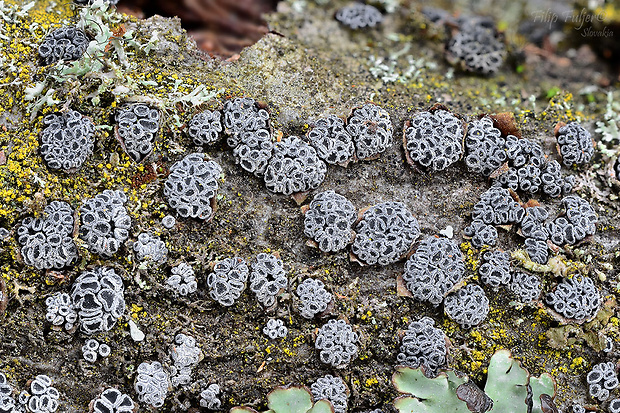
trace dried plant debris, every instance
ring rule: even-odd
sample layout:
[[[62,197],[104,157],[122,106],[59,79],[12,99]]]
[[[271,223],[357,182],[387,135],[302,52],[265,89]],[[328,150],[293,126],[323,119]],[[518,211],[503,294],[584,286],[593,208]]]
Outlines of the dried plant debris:
[[[133,161],[140,162],[146,158],[153,150],[153,142],[160,128],[160,114],[159,110],[142,103],[136,104],[127,104],[121,107],[116,114],[117,128],[117,132],[124,149]]]
[[[595,233],[598,220],[598,216],[588,201],[576,196],[567,196],[562,201],[565,210],[565,214],[555,219],[553,222],[547,223],[546,228],[549,234],[549,238],[554,245],[561,246],[567,244],[573,245],[581,241],[586,237]]]
[[[235,148],[238,144],[237,135],[244,132],[258,131],[260,129],[269,129],[269,114],[267,110],[260,107],[258,103],[253,99],[247,98],[235,98],[226,102],[224,108],[224,131],[229,136],[228,143],[231,148]]]
[[[418,321],[414,321],[410,323],[401,342],[400,351],[397,357],[397,364],[414,368],[424,367],[426,373],[430,376],[434,376],[439,368],[446,366],[447,362],[447,352],[446,337],[444,333],[441,329],[434,327],[434,321],[428,317],[423,317]]]
[[[513,198],[508,190],[504,188],[493,186],[481,195],[481,200],[473,207],[472,217],[474,221],[478,220],[488,225],[507,225],[516,223],[520,223],[525,215],[525,209]]]
[[[430,237],[424,238],[413,255],[407,260],[402,277],[406,284],[407,288],[416,300],[427,301],[436,306],[442,303],[445,296],[452,288],[456,284],[462,280],[465,270],[462,253],[457,245],[451,240],[443,238]]]
[[[220,393],[220,387],[216,384],[211,384],[204,390],[200,394],[200,406],[206,408],[210,410],[219,410],[221,406],[221,402],[218,396]]]
[[[256,298],[265,308],[269,308],[275,305],[277,297],[283,289],[288,286],[288,278],[282,260],[270,254],[264,253],[260,253],[256,257],[251,266],[251,271],[249,279],[250,283],[250,290],[256,294]]]
[[[505,147],[506,143],[499,129],[494,126],[493,119],[487,116],[473,121],[468,124],[465,142],[465,149],[466,151],[465,162],[469,170],[487,177],[489,176],[503,164],[507,158]]]
[[[493,225],[489,225],[480,219],[476,219],[468,226],[463,231],[466,236],[471,238],[471,242],[474,247],[479,248],[486,246],[495,246],[497,242],[498,234],[497,229]]]
[[[171,269],[171,276],[166,281],[167,286],[178,295],[186,296],[197,291],[197,282],[193,268],[188,263],[181,263]]]
[[[127,198],[123,191],[118,190],[114,191],[110,190],[106,190],[92,198],[86,200],[80,209],[80,213],[82,225],[80,227],[80,238],[86,241],[90,250],[104,257],[109,257],[116,253],[124,242],[129,236],[129,232],[132,222],[125,206]]]
[[[460,324],[464,329],[468,329],[479,324],[486,319],[489,309],[489,301],[483,289],[479,286],[475,284],[469,284],[454,293],[448,295],[444,301],[444,309],[448,317]]]
[[[350,363],[351,359],[357,354],[358,349],[357,344],[358,338],[358,334],[353,332],[352,328],[346,321],[341,319],[337,320],[332,319],[322,326],[318,331],[315,343],[315,348],[320,351],[320,359],[323,363],[332,365],[334,367],[343,367]]]
[[[92,121],[78,112],[73,110],[62,113],[55,113],[45,116],[43,123],[45,127],[41,134],[41,144],[40,149],[41,155],[50,169],[60,169],[71,172],[79,169],[91,154],[92,156],[95,139],[95,127]]]
[[[388,112],[379,106],[371,103],[367,103],[361,107],[353,109],[351,115],[348,119],[346,129],[352,137],[355,147],[356,155],[359,160],[372,159],[384,152],[392,145],[393,126]]]
[[[87,49],[90,40],[84,31],[72,26],[65,26],[54,30],[45,36],[38,50],[40,58],[44,65],[50,65],[62,60],[65,61],[72,61],[80,59]]]
[[[312,129],[308,132],[307,136],[310,143],[316,150],[318,156],[324,161],[329,164],[338,165],[345,165],[353,158],[355,149],[352,137],[346,129],[344,120],[334,115],[330,115],[323,118],[318,119],[313,125]]]
[[[57,292],[46,298],[46,304],[47,308],[46,315],[46,320],[55,326],[64,327],[65,330],[70,331],[76,326],[78,316],[76,312],[70,295],[66,293]]]
[[[101,395],[96,399],[94,401],[92,405],[94,413],[133,413],[136,407],[132,399],[127,394],[121,393],[118,389],[110,388],[103,391]]]
[[[273,192],[287,195],[291,195],[295,193],[305,192],[316,188],[324,181],[327,170],[326,164],[318,157],[315,149],[294,135],[281,140],[275,144],[272,158],[270,159],[264,175],[264,179],[267,189]]]
[[[589,320],[595,317],[602,302],[601,294],[590,278],[585,276],[576,275],[571,278],[566,278],[556,286],[556,288],[546,296],[545,300],[548,305],[552,306],[554,311],[566,319],[578,321],[582,321]]]
[[[221,112],[217,110],[205,110],[193,116],[188,125],[187,133],[194,143],[199,146],[210,145],[217,143],[223,129],[221,121]]]
[[[511,281],[509,287],[512,292],[518,297],[521,302],[528,303],[539,300],[541,293],[541,280],[538,276],[525,273],[526,272],[517,271],[512,274]]]
[[[213,272],[208,275],[207,280],[207,285],[209,289],[210,296],[219,303],[224,306],[232,306],[239,297],[245,288],[249,273],[249,269],[245,261],[239,257],[227,258],[216,263],[213,269]]]
[[[520,190],[532,194],[541,191],[552,198],[571,192],[575,182],[574,176],[564,177],[561,172],[561,167],[557,161],[548,161],[540,145],[528,139],[521,139],[509,134],[506,138],[506,152],[508,159],[508,170],[497,177],[496,184],[509,188],[515,191]]]
[[[19,396],[20,404],[24,405],[29,412],[36,413],[50,413],[58,411],[60,394],[56,388],[52,386],[52,379],[46,375],[37,375],[34,380],[30,383],[30,391],[22,391]]]
[[[339,9],[336,13],[335,18],[344,25],[354,30],[369,27],[375,27],[383,21],[383,16],[378,9],[370,5],[369,5],[357,2]]]
[[[138,367],[134,387],[140,402],[147,404],[155,408],[162,407],[168,392],[169,381],[169,377],[162,365],[158,362],[143,362]]]
[[[239,139],[238,144],[234,147],[233,152],[235,162],[241,166],[245,170],[259,177],[264,175],[265,171],[273,153],[274,147],[273,139],[270,133],[267,129],[258,129],[260,130],[242,132],[237,135]]]
[[[184,218],[190,217],[208,221],[213,217],[215,204],[215,197],[219,188],[218,181],[222,172],[221,168],[216,162],[211,160],[203,153],[191,153],[170,167],[170,173],[164,184],[164,195],[167,199],[170,206],[175,209],[180,216]]]
[[[25,263],[37,269],[61,269],[65,267],[74,265],[78,259],[78,249],[72,237],[74,229],[74,212],[68,203],[61,201],[52,201],[44,210],[41,218],[26,217],[17,230],[17,238],[21,248],[21,256]]]
[[[567,167],[589,163],[594,153],[594,144],[590,132],[585,129],[579,122],[571,122],[570,123],[561,125],[556,131],[556,135],[558,146],[558,151],[562,157],[562,161]]]
[[[591,397],[600,401],[604,401],[609,398],[611,391],[617,387],[619,383],[615,364],[612,362],[603,362],[593,366],[592,370],[587,375],[587,382],[589,386],[589,393]]]
[[[356,228],[356,236],[352,245],[352,251],[359,260],[368,265],[387,265],[401,259],[411,248],[413,243],[420,235],[419,223],[416,219],[402,202],[385,202],[369,208],[363,215]]]
[[[263,329],[263,334],[264,334],[271,339],[285,338],[288,333],[288,330],[281,319],[269,319]]]
[[[191,383],[192,369],[199,363],[202,358],[202,353],[200,349],[197,345],[196,340],[192,337],[181,333],[176,335],[175,340],[176,344],[172,346],[170,354],[173,363],[169,370],[171,370],[170,379],[173,386],[186,385]]]
[[[82,351],[83,357],[86,361],[92,363],[96,362],[98,356],[103,357],[108,357],[111,353],[111,349],[108,345],[104,343],[100,343],[94,339],[88,339],[82,347]]]
[[[304,221],[304,233],[315,241],[322,252],[334,252],[344,249],[352,240],[353,231],[352,227],[357,218],[357,213],[352,203],[343,196],[336,193],[330,190],[317,194],[314,198],[305,214]]]
[[[133,248],[136,253],[136,257],[138,261],[148,260],[155,263],[162,264],[167,261],[168,250],[164,242],[159,239],[160,238],[149,233],[140,233],[137,240],[133,245]]]
[[[347,413],[348,397],[348,389],[342,378],[330,375],[326,375],[318,378],[315,382],[311,384],[311,389],[312,395],[315,401],[322,400],[328,400],[334,408],[334,413]]]
[[[404,134],[404,146],[409,161],[414,162],[434,172],[442,171],[460,159],[463,153],[464,122],[460,120],[449,111],[440,109],[433,112],[419,112],[406,124]]]
[[[505,46],[499,38],[497,31],[493,24],[488,24],[487,20],[472,18],[474,19],[463,20],[460,26],[460,30],[451,38],[446,47],[447,58],[452,64],[460,63],[463,68],[468,71],[485,75],[491,75],[497,72],[505,60],[506,54]]]
[[[504,286],[508,285],[510,281],[510,263],[509,261],[510,257],[508,253],[500,251],[488,251],[483,254],[484,263],[479,267],[479,275],[482,282],[496,289],[503,285]]]
[[[109,331],[114,327],[117,321],[125,312],[124,288],[122,278],[111,268],[99,267],[92,270],[85,271],[74,281],[71,294],[74,307],[78,314],[81,331],[87,334]]]
[[[326,311],[329,304],[332,300],[332,293],[327,292],[322,281],[308,278],[299,284],[296,290],[299,300],[298,309],[303,317],[309,319],[313,318],[315,315],[320,314]]]

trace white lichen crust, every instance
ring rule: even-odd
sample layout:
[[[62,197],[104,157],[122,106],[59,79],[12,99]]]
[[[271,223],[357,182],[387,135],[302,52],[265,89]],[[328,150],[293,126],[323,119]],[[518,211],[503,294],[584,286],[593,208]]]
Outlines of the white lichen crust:
[[[465,70],[486,75],[494,74],[500,68],[504,61],[506,54],[505,45],[499,40],[495,28],[472,19],[472,21],[461,24],[461,29],[449,42],[446,48],[448,55],[448,59],[453,62],[461,62]]]
[[[489,311],[489,301],[483,289],[479,286],[475,284],[469,284],[446,297],[444,304],[444,309],[448,317],[460,324],[462,328],[469,329],[481,323],[486,318]]]
[[[244,259],[237,257],[227,258],[216,263],[214,267],[213,272],[208,275],[207,280],[207,285],[209,289],[210,296],[219,303],[224,306],[232,306],[239,297],[245,288],[249,273],[249,269]]]
[[[348,120],[346,128],[349,133],[352,137],[355,145],[356,155],[359,160],[369,159],[373,158],[386,151],[391,145],[393,141],[393,126],[388,112],[384,109],[372,103],[367,103],[361,107],[353,109],[352,113]]]
[[[45,36],[42,42],[39,46],[38,51],[40,57],[45,65],[50,65],[61,60],[66,61],[72,61],[80,59],[87,49],[90,40],[84,31],[72,26],[65,26],[54,30]]]
[[[176,335],[175,340],[175,345],[172,346],[170,353],[173,364],[170,368],[171,372],[170,379],[173,386],[186,385],[191,383],[192,377],[192,369],[200,362],[202,355],[201,351],[193,337],[181,333]]]
[[[560,154],[562,157],[562,162],[567,166],[580,165],[590,162],[594,152],[594,147],[591,135],[583,126],[577,122],[571,122],[559,128],[557,132],[557,140]]]
[[[318,157],[315,149],[295,136],[290,136],[275,143],[272,158],[270,159],[264,175],[265,185],[270,191],[287,195],[308,191],[317,188],[325,179],[327,168],[324,162]]]
[[[41,144],[40,149],[41,155],[49,168],[54,169],[61,169],[67,171],[72,171],[80,168],[86,160],[93,152],[95,137],[94,135],[95,127],[92,121],[75,110],[70,110],[64,113],[54,113],[46,116],[43,120],[45,127],[41,134]]]
[[[498,169],[507,158],[505,147],[505,140],[501,135],[501,131],[494,126],[493,118],[486,116],[478,120],[471,121],[468,125],[465,141],[465,147],[466,151],[465,162],[469,170],[482,175],[486,177],[491,175],[497,169]]]
[[[617,387],[619,383],[615,364],[612,362],[602,362],[604,363],[599,363],[593,366],[592,370],[587,374],[586,379],[589,386],[589,392],[591,397],[600,401],[604,401],[608,399],[611,391],[612,391]]]
[[[446,337],[444,333],[441,329],[434,327],[434,321],[428,317],[423,317],[418,321],[414,321],[410,323],[401,342],[400,351],[397,357],[397,364],[414,368],[425,367],[425,372],[433,377],[438,369],[445,366],[447,362],[447,352]]]
[[[55,387],[51,386],[52,380],[48,375],[37,375],[34,380],[30,383],[30,391],[22,391],[19,396],[20,404],[24,405],[28,412],[35,413],[52,413],[57,411],[59,407],[60,392]]]
[[[74,228],[74,212],[68,203],[61,201],[53,201],[43,210],[43,216],[38,218],[26,217],[16,231],[18,242],[21,246],[21,256],[25,263],[37,269],[61,269],[65,267],[74,265],[78,259],[78,252],[77,247],[72,237]]]
[[[316,150],[319,157],[327,163],[334,165],[341,165],[345,164],[352,159],[355,149],[351,135],[347,132],[344,120],[334,115],[329,115],[325,117],[318,119],[314,124],[312,129],[308,132],[307,136],[310,143]]]
[[[546,224],[546,228],[549,234],[549,238],[554,245],[561,246],[567,244],[573,245],[581,241],[588,236],[594,234],[596,230],[596,224],[598,221],[598,216],[588,201],[576,196],[568,196],[562,200],[565,210],[565,214]]]
[[[123,191],[106,190],[92,198],[86,200],[80,209],[80,215],[82,223],[80,230],[80,238],[85,241],[91,251],[105,257],[109,257],[116,253],[122,244],[129,236],[129,231],[131,227],[131,219],[125,206],[127,198]]]
[[[410,250],[413,243],[420,235],[419,225],[416,219],[402,202],[386,202],[374,206],[365,211],[362,218],[356,228],[356,235],[352,247],[352,251],[361,262],[370,265],[386,265],[398,261]]]
[[[592,319],[597,313],[602,301],[601,294],[590,277],[576,275],[571,278],[566,278],[556,286],[554,290],[547,295],[545,300],[547,304],[551,306],[556,313],[567,319],[580,321]]]
[[[133,245],[133,248],[136,253],[136,257],[138,261],[148,260],[155,263],[162,264],[167,261],[168,249],[163,241],[159,239],[160,238],[149,233],[140,233],[137,240]]]
[[[63,327],[67,330],[72,330],[77,321],[78,316],[76,312],[70,295],[66,293],[57,292],[46,299],[47,312],[46,313],[46,320],[55,326],[59,326]]]
[[[299,300],[298,308],[301,314],[304,318],[311,319],[316,315],[325,312],[332,299],[332,294],[326,291],[325,287],[322,281],[309,278],[299,284],[296,290]]]
[[[215,162],[208,159],[204,153],[191,153],[173,165],[170,169],[170,173],[164,184],[164,195],[167,199],[170,206],[175,209],[180,216],[184,218],[190,217],[205,220],[211,219],[213,215],[214,198],[219,188],[218,181],[222,172],[221,167]]]
[[[197,291],[197,282],[193,268],[188,263],[180,263],[180,264],[172,268],[170,277],[166,281],[167,286],[177,294],[182,296],[186,296]]]
[[[101,395],[93,402],[93,413],[131,413],[135,410],[135,405],[132,399],[127,394],[121,393],[118,389],[110,388],[103,391]]]
[[[256,131],[246,131],[239,134],[239,142],[233,150],[233,155],[236,163],[245,170],[259,177],[263,175],[272,156],[274,144],[271,134],[267,129],[260,129]]]
[[[207,145],[211,145],[217,142],[223,129],[221,122],[221,112],[216,110],[213,111],[209,110],[205,110],[193,116],[188,125],[187,133],[196,145],[200,146]]]
[[[150,405],[155,408],[162,407],[168,392],[169,381],[169,377],[162,365],[158,362],[143,362],[138,367],[134,387],[140,402]]]
[[[275,305],[277,297],[283,289],[288,286],[288,278],[282,261],[273,255],[265,253],[259,253],[256,257],[251,266],[251,271],[249,279],[250,283],[250,290],[255,293],[257,299],[265,308],[269,308]]]
[[[379,10],[373,6],[355,2],[350,5],[344,7],[338,10],[335,16],[336,19],[344,25],[354,30],[367,27],[375,27],[383,21],[383,16]]]
[[[335,252],[343,249],[352,241],[352,227],[357,218],[356,210],[351,202],[343,196],[336,193],[330,190],[317,194],[310,204],[304,218],[304,233],[315,241],[322,252]]]
[[[463,152],[463,139],[464,133],[463,122],[451,113],[442,109],[431,112],[418,112],[411,120],[404,132],[404,146],[409,158],[414,162],[434,172],[442,171],[460,159]]]
[[[160,114],[159,110],[140,103],[141,104],[128,104],[121,107],[116,114],[116,119],[118,127],[117,131],[126,152],[136,162],[140,162],[146,158],[153,150],[153,142],[160,127]]]
[[[358,334],[353,331],[351,326],[342,319],[337,320],[331,319],[318,330],[314,348],[320,350],[320,359],[323,363],[332,365],[334,367],[343,367],[350,363],[351,359],[357,354],[358,349],[357,344],[358,338]]]
[[[71,294],[74,307],[78,314],[80,323],[81,331],[87,334],[109,331],[114,327],[117,321],[125,312],[124,288],[122,278],[111,268],[100,267],[85,271],[74,281]]]
[[[221,406],[221,400],[217,397],[220,393],[220,387],[216,384],[211,384],[204,390],[200,394],[200,406],[206,408],[210,410],[218,410]]]
[[[462,280],[465,270],[462,253],[454,242],[445,238],[438,238],[430,236],[424,239],[420,244],[413,255],[406,262],[403,275],[403,280],[415,299],[429,302],[435,306],[439,305],[453,286]]]
[[[269,114],[267,110],[260,107],[254,99],[245,97],[243,98],[235,98],[226,102],[224,108],[224,131],[229,137],[227,141],[231,148],[235,148],[238,143],[237,137],[239,133],[256,131],[260,129],[269,129]]]
[[[315,401],[322,400],[328,400],[332,405],[334,409],[334,413],[346,413],[347,411],[348,400],[347,388],[342,378],[330,375],[326,375],[318,378],[315,382],[311,384],[311,391]]]

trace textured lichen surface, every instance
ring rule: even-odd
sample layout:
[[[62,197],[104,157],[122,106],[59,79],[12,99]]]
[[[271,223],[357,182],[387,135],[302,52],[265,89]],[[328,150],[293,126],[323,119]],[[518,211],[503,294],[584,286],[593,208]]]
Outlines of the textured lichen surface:
[[[39,0],[26,12],[26,3],[12,0],[0,4],[8,17],[0,20],[0,224],[12,233],[2,241],[0,256],[1,281],[7,285],[8,306],[0,318],[0,369],[14,388],[25,389],[28,381],[40,374],[49,375],[60,394],[61,411],[82,412],[105,388],[114,387],[137,400],[133,387],[139,364],[158,360],[165,364],[168,350],[178,332],[193,336],[205,357],[193,370],[194,382],[186,391],[176,389],[168,394],[164,410],[176,411],[183,402],[198,408],[201,390],[199,382],[219,384],[223,408],[244,404],[265,410],[267,393],[277,385],[312,383],[325,374],[338,374],[350,389],[349,406],[357,411],[380,407],[398,395],[390,383],[399,349],[399,330],[405,330],[410,321],[429,315],[453,343],[448,366],[467,373],[473,381],[483,380],[492,353],[506,347],[534,376],[548,371],[558,383],[557,404],[565,409],[574,401],[588,403],[585,373],[601,361],[616,360],[620,335],[617,311],[620,223],[619,184],[609,176],[618,140],[596,150],[591,164],[562,172],[576,176],[576,193],[591,202],[600,219],[591,241],[551,253],[548,265],[531,263],[521,251],[523,240],[514,229],[499,229],[498,246],[512,254],[512,267],[540,273],[543,290],[549,293],[561,276],[589,275],[603,295],[602,309],[591,322],[563,325],[541,305],[519,305],[507,289],[487,290],[491,307],[487,320],[466,331],[436,308],[398,295],[396,278],[402,273],[403,261],[382,267],[353,264],[346,250],[326,255],[307,245],[302,213],[293,199],[267,191],[263,181],[240,168],[224,142],[200,149],[182,129],[200,109],[221,109],[226,98],[249,96],[269,106],[271,127],[287,136],[304,136],[313,121],[328,114],[347,117],[352,109],[370,101],[388,110],[394,127],[394,144],[377,159],[352,164],[345,168],[329,165],[325,181],[313,193],[331,189],[349,199],[358,210],[387,201],[403,202],[417,219],[424,238],[451,227],[464,255],[468,281],[477,281],[482,252],[463,239],[463,230],[471,221],[471,210],[490,183],[458,162],[439,173],[426,174],[409,166],[399,142],[404,122],[439,101],[456,113],[472,118],[484,113],[513,112],[522,136],[540,143],[551,159],[558,159],[553,130],[556,123],[578,120],[593,133],[606,111],[608,90],[592,85],[604,66],[575,59],[566,69],[542,57],[524,62],[507,62],[494,77],[479,77],[453,70],[443,59],[444,30],[426,20],[414,2],[404,2],[375,29],[348,31],[332,17],[343,1],[322,7],[311,1],[281,2],[278,12],[267,17],[273,31],[231,62],[216,61],[198,51],[177,20],[155,17],[144,21],[118,15],[108,23],[113,35],[86,59],[94,70],[79,76],[57,68],[39,66],[37,47],[48,32],[62,25],[79,23],[81,10],[64,1]],[[46,205],[55,200],[67,201],[74,210],[105,189],[125,191],[132,227],[129,239],[111,259],[96,256],[75,236],[81,259],[72,270],[43,272],[24,265],[14,231],[25,216],[40,216]],[[111,266],[124,280],[127,311],[112,330],[92,337],[112,348],[111,355],[90,365],[82,361],[84,334],[52,330],[46,320],[46,298],[57,292],[68,292],[82,269]],[[223,307],[211,298],[205,282],[212,263],[235,255],[250,260],[262,252],[280,255],[291,280],[276,309],[267,314],[247,288],[233,307]],[[191,152],[204,152],[222,167],[215,214],[210,222],[179,218],[164,199],[163,184],[171,166]],[[304,319],[291,299],[298,283],[309,277],[321,280],[334,299],[328,310],[331,318],[345,317],[359,336],[359,351],[348,367],[335,371],[320,362],[313,334],[327,319]],[[40,155],[39,142],[44,116],[67,107],[89,116],[97,127],[93,153],[75,174],[49,170]],[[153,156],[138,165],[127,156],[113,131],[115,110],[127,102],[145,102],[161,110],[163,126],[154,141]],[[139,263],[131,246],[141,232],[148,232],[166,242],[169,263],[158,266]],[[165,289],[170,268],[183,262],[193,266],[199,284],[196,295],[177,297]],[[261,330],[271,316],[282,319],[289,332],[286,338],[270,341]],[[380,75],[373,62],[393,56],[399,81],[391,82]],[[543,198],[540,202],[557,214],[562,206],[559,200]],[[144,341],[133,341],[129,325],[134,322],[145,335]],[[163,228],[160,220],[169,213],[178,218],[172,229]],[[602,353],[608,335],[616,344],[611,353]],[[518,48],[524,39],[509,35],[509,41]],[[99,65],[98,51],[111,65]]]

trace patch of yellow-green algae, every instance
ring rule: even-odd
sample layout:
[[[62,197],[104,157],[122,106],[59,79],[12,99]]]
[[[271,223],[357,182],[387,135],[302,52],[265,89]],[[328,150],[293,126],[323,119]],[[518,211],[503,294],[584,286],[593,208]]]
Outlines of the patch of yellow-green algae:
[[[76,24],[80,9],[70,3],[43,0],[20,16],[16,14],[27,2],[6,1],[3,7],[14,8],[13,20],[2,21],[0,99],[0,149],[6,159],[0,166],[0,224],[13,230],[23,216],[40,213],[49,200],[65,200],[77,209],[83,200],[107,189],[124,189],[135,232],[150,231],[165,238],[173,265],[185,259],[205,274],[212,261],[237,254],[247,258],[259,252],[278,252],[291,268],[291,277],[313,276],[324,280],[335,297],[333,315],[345,315],[361,336],[360,352],[352,367],[339,372],[352,390],[351,406],[373,408],[394,398],[390,379],[398,345],[398,330],[405,329],[408,322],[430,312],[452,341],[450,366],[465,372],[482,384],[490,357],[496,349],[509,348],[531,373],[550,372],[559,382],[560,402],[584,392],[580,377],[596,360],[591,332],[603,328],[610,337],[618,338],[615,306],[608,317],[576,328],[566,340],[563,329],[541,305],[518,306],[503,289],[490,297],[490,318],[467,332],[435,310],[396,295],[394,279],[401,269],[400,263],[386,270],[353,266],[344,253],[325,256],[298,247],[304,243],[300,213],[293,203],[267,194],[260,181],[233,167],[225,171],[216,216],[212,223],[181,222],[169,233],[160,226],[161,218],[171,212],[161,195],[161,183],[168,167],[192,146],[182,127],[199,107],[221,108],[224,98],[247,95],[269,104],[273,127],[287,134],[305,134],[310,122],[326,112],[346,116],[351,108],[370,100],[387,108],[398,131],[409,114],[439,101],[464,115],[513,111],[523,133],[550,142],[557,121],[594,120],[604,110],[600,103],[584,105],[572,90],[549,93],[554,80],[539,78],[535,67],[518,70],[508,65],[493,79],[465,75],[448,67],[441,56],[446,35],[423,18],[415,5],[406,13],[390,14],[382,28],[358,33],[345,30],[332,18],[336,5],[325,9],[308,2],[303,14],[286,7],[268,18],[273,31],[228,64],[201,54],[175,21],[158,18],[142,21],[124,16],[110,27],[123,46],[130,64],[125,66],[111,44],[104,55],[115,67],[82,76],[68,75],[63,83],[50,78],[51,68],[38,66],[37,48],[44,35],[63,24]],[[171,299],[161,286],[167,274],[165,268],[143,268],[127,252],[107,261],[92,255],[78,242],[82,259],[76,270],[61,274],[43,274],[20,264],[17,241],[12,237],[4,241],[0,268],[13,300],[3,321],[6,338],[15,341],[0,357],[0,367],[15,384],[22,385],[47,367],[60,369],[55,379],[69,407],[82,412],[103,382],[130,392],[137,363],[162,358],[177,331],[196,335],[206,358],[197,369],[202,380],[221,383],[228,404],[264,403],[264,394],[278,384],[309,383],[328,370],[317,362],[312,331],[324,321],[300,322],[290,305],[277,312],[289,328],[288,338],[269,342],[261,332],[265,319],[253,297],[247,296],[229,311],[215,305],[203,291],[196,299]],[[44,295],[57,291],[67,291],[79,268],[103,264],[116,266],[127,282],[127,315],[111,333],[97,337],[113,345],[113,355],[96,367],[85,365],[78,350],[66,359],[66,348],[80,349],[82,340],[44,327]],[[436,232],[431,221],[464,222],[486,183],[470,175],[471,194],[451,198],[440,188],[461,185],[463,171],[438,177],[413,175],[395,150],[376,161],[346,171],[330,169],[327,185],[344,188],[356,181],[352,194],[358,208],[407,194],[427,232]],[[49,171],[37,152],[43,116],[68,106],[90,116],[98,127],[95,152],[76,174]],[[153,162],[135,165],[123,151],[113,132],[115,110],[126,101],[135,101],[137,97],[160,108],[166,122],[155,145]],[[371,74],[372,60],[400,53],[395,68],[403,82],[385,82]],[[578,271],[600,270],[608,252],[587,249],[576,261],[586,263]],[[601,203],[602,230],[618,234],[617,205]],[[461,245],[470,275],[475,281],[481,253],[465,242]],[[134,343],[129,337],[129,317],[148,335],[145,343]],[[233,165],[224,144],[204,150],[222,163]],[[30,110],[50,88],[55,90],[38,111]],[[182,97],[194,93],[204,97],[197,108]],[[555,284],[550,270],[542,275],[546,291]],[[46,84],[38,95],[27,101],[27,89]],[[406,77],[412,55],[418,68]],[[586,194],[595,189],[586,185],[580,189]],[[358,180],[361,169],[369,180]],[[559,344],[549,345],[549,333]],[[528,262],[515,260],[517,268]]]

